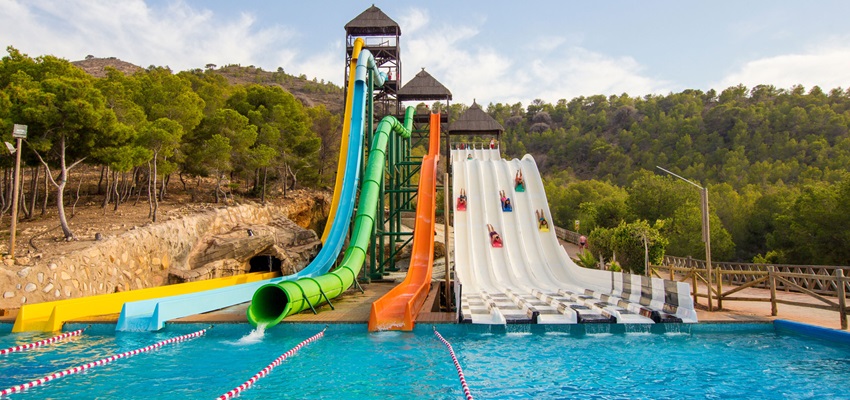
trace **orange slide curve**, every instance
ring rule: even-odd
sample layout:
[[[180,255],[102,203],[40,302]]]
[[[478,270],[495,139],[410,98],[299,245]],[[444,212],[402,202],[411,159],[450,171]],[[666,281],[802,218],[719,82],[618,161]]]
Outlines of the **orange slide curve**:
[[[412,252],[408,272],[404,281],[372,304],[368,327],[369,331],[397,330],[412,331],[415,320],[430,290],[433,263],[436,196],[436,169],[439,158],[440,132],[440,114],[431,113],[429,122],[430,128],[429,153],[424,157],[420,172]]]

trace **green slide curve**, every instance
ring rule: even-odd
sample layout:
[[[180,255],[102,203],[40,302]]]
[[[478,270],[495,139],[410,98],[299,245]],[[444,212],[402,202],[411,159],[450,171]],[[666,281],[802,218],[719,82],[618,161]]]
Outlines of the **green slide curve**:
[[[247,312],[249,322],[255,326],[263,323],[267,328],[276,325],[285,317],[315,306],[336,297],[353,284],[365,261],[368,247],[376,217],[378,202],[384,177],[384,169],[386,161],[386,148],[390,133],[394,132],[406,138],[410,137],[412,127],[414,108],[409,106],[405,112],[405,120],[403,125],[393,116],[385,116],[377,126],[361,186],[361,191],[349,246],[346,250],[341,265],[329,273],[313,278],[302,278],[297,280],[265,285],[256,291]]]

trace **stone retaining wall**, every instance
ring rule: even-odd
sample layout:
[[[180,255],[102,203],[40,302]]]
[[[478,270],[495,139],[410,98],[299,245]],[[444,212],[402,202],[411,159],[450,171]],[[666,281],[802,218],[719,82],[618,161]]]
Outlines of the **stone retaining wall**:
[[[31,260],[29,265],[11,265],[0,264],[0,308],[17,308],[24,304],[111,293],[118,291],[155,287],[167,283],[169,271],[186,271],[189,255],[205,237],[229,231],[241,224],[265,224],[292,211],[275,206],[264,206],[249,204],[218,209],[178,219],[131,230],[116,237],[107,238],[91,247],[52,259]],[[296,214],[306,210],[294,210]]]

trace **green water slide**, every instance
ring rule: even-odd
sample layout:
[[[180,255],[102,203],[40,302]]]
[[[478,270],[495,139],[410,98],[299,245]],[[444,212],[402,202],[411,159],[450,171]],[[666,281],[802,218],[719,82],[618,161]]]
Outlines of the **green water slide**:
[[[345,251],[342,262],[336,269],[326,274],[313,278],[302,278],[297,280],[265,285],[256,291],[247,312],[248,320],[255,326],[263,323],[267,328],[276,325],[285,317],[329,301],[342,293],[353,284],[365,261],[368,246],[376,219],[378,199],[380,198],[386,160],[386,149],[389,135],[393,132],[407,138],[411,135],[414,107],[407,107],[405,114],[404,125],[392,116],[386,116],[378,124],[368,156],[368,163],[362,180],[360,197],[349,246]]]

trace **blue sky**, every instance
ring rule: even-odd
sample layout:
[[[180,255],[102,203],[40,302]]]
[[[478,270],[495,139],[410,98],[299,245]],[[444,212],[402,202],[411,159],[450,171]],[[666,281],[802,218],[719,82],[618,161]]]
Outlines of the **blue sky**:
[[[539,98],[549,102],[583,96],[629,93],[634,96],[678,92],[685,89],[720,90],[735,85],[772,84],[781,88],[820,85],[823,89],[850,88],[850,2],[837,0],[811,1],[759,0],[735,1],[532,1],[398,1],[374,3],[401,26],[403,82],[409,80],[423,67],[451,90],[457,103],[524,103]],[[344,63],[344,25],[373,3],[360,1],[88,0],[0,0],[0,44],[13,46],[30,55],[52,54],[74,61],[89,55],[118,58],[142,66],[167,65],[176,70],[201,68],[208,63],[254,65],[273,71],[282,66],[287,72],[341,83]]]

